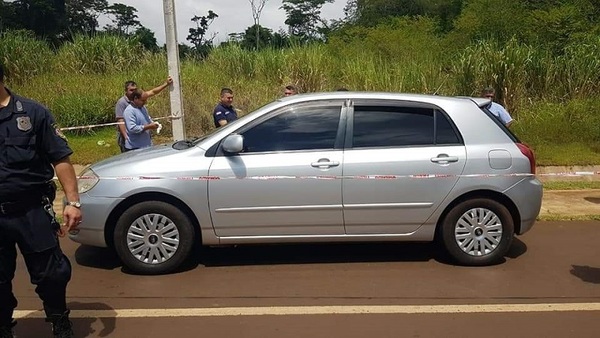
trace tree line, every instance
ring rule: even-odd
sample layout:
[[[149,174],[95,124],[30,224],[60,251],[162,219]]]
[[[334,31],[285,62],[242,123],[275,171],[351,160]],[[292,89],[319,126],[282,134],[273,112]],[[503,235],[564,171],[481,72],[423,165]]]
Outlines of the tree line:
[[[600,34],[600,1],[594,0],[375,0],[347,0],[343,19],[327,21],[321,17],[321,10],[324,5],[335,0],[283,0],[280,9],[285,10],[287,30],[274,31],[260,24],[260,17],[266,3],[274,0],[248,0],[255,23],[241,32],[230,34],[229,39],[221,44],[236,44],[245,49],[284,48],[293,45],[333,40],[344,41],[360,39],[376,30],[386,31],[404,29],[407,23],[429,22],[434,34],[442,36],[455,45],[468,44],[474,41],[492,39],[500,43],[515,39],[523,43],[542,46],[559,55],[570,45],[577,42],[585,43],[585,39]],[[27,30],[56,47],[78,35],[111,34],[134,38],[148,51],[159,51],[153,31],[140,24],[136,8],[120,3],[108,4],[108,0],[1,0],[0,5],[0,33],[12,30]],[[227,20],[226,16],[221,17],[210,9],[205,15],[195,15],[190,19],[194,24],[187,37],[187,44],[179,45],[182,56],[206,57],[212,49],[215,36],[208,33],[211,24],[216,20]],[[98,19],[102,16],[107,16],[111,22],[100,28]],[[405,23],[399,24],[399,17]]]

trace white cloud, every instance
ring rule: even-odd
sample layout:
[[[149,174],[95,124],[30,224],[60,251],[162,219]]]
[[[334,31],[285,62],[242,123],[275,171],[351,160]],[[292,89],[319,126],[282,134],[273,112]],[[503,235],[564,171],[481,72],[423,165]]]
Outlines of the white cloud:
[[[215,42],[227,40],[228,34],[242,32],[253,23],[251,7],[248,0],[212,0],[208,1],[186,0],[174,0],[177,30],[178,42],[189,44],[186,39],[190,28],[195,27],[191,19],[195,15],[206,16],[209,10],[213,10],[219,17],[215,19],[210,27],[208,35],[217,34]],[[160,46],[165,42],[163,0],[109,0],[109,4],[120,3],[136,8],[140,23],[154,32]],[[286,18],[284,10],[280,9],[282,0],[267,0],[265,7],[261,15],[260,22],[261,26],[269,28],[276,32],[282,29],[286,29],[284,22]],[[322,9],[322,17],[326,19],[338,19],[343,17],[343,9],[347,0],[335,0],[333,4],[325,4]],[[100,24],[102,28],[108,22],[108,18],[100,18]]]

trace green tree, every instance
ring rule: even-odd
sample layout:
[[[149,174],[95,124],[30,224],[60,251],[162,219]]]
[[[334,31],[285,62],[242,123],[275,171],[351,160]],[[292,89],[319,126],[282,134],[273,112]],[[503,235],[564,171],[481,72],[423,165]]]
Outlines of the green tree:
[[[456,20],[451,34],[456,45],[467,44],[473,41],[485,39],[494,39],[502,44],[514,37],[519,41],[525,41],[529,39],[530,31],[528,25],[528,17],[532,11],[527,9],[526,4],[520,0],[505,0],[501,1],[479,0],[473,0],[467,2],[460,15]]]
[[[379,23],[388,21],[391,17],[413,17],[424,16],[434,18],[438,23],[440,31],[446,32],[452,29],[454,20],[460,13],[464,0],[349,0],[344,10],[345,14],[344,22],[350,24],[371,27],[378,25]]]
[[[120,3],[116,3],[111,5],[106,8],[106,13],[110,16],[112,16],[112,24],[105,25],[105,31],[110,33],[114,33],[127,36],[132,31],[142,26],[141,25],[138,19],[137,10],[136,8]]]
[[[54,43],[60,42],[63,38],[63,33],[66,26],[66,15],[65,0],[16,0],[14,1],[3,1],[2,7],[0,13],[0,21],[2,21],[0,25],[4,29],[23,29],[32,31],[38,37],[46,39]]]
[[[328,30],[328,24],[320,17],[322,6],[326,3],[332,3],[334,0],[283,0],[281,8],[285,10],[287,18],[284,23],[288,25],[290,35],[293,36],[303,42],[322,39]]]
[[[65,0],[68,25],[68,30],[71,36],[81,33],[88,34],[92,34],[96,32],[98,28],[98,17],[105,12],[108,6],[107,0]]]
[[[247,28],[243,34],[243,38],[241,40],[241,46],[246,49],[255,49],[257,50],[271,45],[273,37],[272,30],[262,26],[258,25],[254,25]]]
[[[143,48],[149,51],[153,52],[157,52],[159,49],[155,35],[153,31],[145,27],[141,26],[135,31],[133,35],[137,41],[141,44]]]
[[[195,23],[196,27],[189,29],[189,33],[186,39],[193,45],[197,55],[201,58],[206,57],[212,48],[212,42],[217,34],[213,34],[211,37],[207,38],[206,35],[211,24],[219,16],[211,10],[209,10],[207,16],[198,16],[196,15],[190,20]]]

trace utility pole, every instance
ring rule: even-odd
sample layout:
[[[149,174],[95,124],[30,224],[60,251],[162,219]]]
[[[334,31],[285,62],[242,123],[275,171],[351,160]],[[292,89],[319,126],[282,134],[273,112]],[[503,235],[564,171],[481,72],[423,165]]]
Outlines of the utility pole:
[[[177,35],[174,0],[163,0],[164,17],[165,23],[166,42],[168,65],[168,71],[173,79],[173,83],[170,89],[170,101],[172,121],[172,132],[174,141],[185,140],[186,136],[185,129],[180,77],[180,68]]]

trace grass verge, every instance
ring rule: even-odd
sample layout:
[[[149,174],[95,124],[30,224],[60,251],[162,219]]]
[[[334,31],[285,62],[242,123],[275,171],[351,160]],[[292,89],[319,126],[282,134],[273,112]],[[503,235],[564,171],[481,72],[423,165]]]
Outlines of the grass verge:
[[[577,190],[596,189],[600,189],[600,181],[551,181],[547,182],[544,182],[543,185],[544,190]]]

